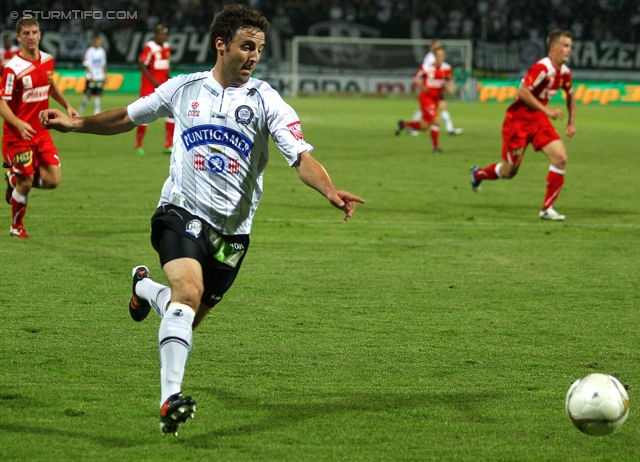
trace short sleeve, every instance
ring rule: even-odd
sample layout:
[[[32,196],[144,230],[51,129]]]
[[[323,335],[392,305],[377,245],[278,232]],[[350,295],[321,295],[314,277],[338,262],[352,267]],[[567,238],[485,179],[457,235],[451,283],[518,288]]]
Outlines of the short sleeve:
[[[522,80],[523,84],[527,86],[532,92],[547,76],[547,68],[543,65],[537,64],[532,66]]]
[[[297,161],[300,154],[305,151],[311,152],[314,147],[307,143],[304,139],[300,121],[298,116],[292,107],[286,103],[274,89],[271,88],[264,93],[264,101],[267,114],[267,121],[269,132],[275,144],[290,165],[293,166]]]
[[[148,66],[150,64],[151,56],[151,52],[150,47],[146,46],[145,46],[142,51],[139,58],[139,62]]]
[[[8,101],[12,99],[12,95],[15,88],[16,77],[14,72],[10,68],[6,67],[3,70],[1,79],[0,80],[0,98]]]
[[[567,72],[562,72],[561,77],[561,88],[567,93],[571,93],[573,92],[572,83],[572,76],[570,71],[565,71]]]

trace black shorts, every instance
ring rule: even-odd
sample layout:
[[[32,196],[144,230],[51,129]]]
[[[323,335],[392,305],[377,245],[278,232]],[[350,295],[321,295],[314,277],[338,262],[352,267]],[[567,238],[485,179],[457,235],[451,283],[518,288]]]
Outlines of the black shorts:
[[[87,79],[85,90],[85,94],[88,95],[101,96],[103,92],[103,81],[88,81]]]
[[[154,248],[158,253],[162,267],[170,261],[180,258],[191,258],[196,260],[200,263],[203,273],[204,290],[201,301],[204,305],[211,307],[218,303],[233,283],[238,273],[250,242],[249,235],[230,235],[212,234],[216,231],[209,225],[198,217],[179,207],[171,205],[164,205],[157,209],[151,220],[151,241]],[[225,248],[236,253],[237,260],[233,266],[220,260],[225,258],[220,256],[220,249],[212,245],[212,236],[219,236],[226,243]]]

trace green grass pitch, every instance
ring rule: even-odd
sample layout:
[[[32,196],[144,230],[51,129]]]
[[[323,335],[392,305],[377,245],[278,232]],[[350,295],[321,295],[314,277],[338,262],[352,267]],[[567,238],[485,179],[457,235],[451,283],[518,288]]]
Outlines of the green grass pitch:
[[[506,104],[450,104],[454,124],[466,130],[460,137],[441,136],[442,155],[432,155],[429,136],[392,135],[398,119],[412,117],[415,99],[318,97],[289,100],[301,118],[304,134],[337,185],[367,199],[348,224],[319,194],[302,184],[274,147],[265,178],[265,195],[254,222],[251,247],[236,284],[197,331],[182,390],[198,401],[197,417],[182,426],[178,437],[162,437],[158,428],[159,366],[157,347],[158,318],[153,313],[140,325],[129,319],[130,267],[146,263],[157,281],[165,281],[148,238],[149,222],[168,171],[169,157],[162,154],[164,123],[154,122],[147,132],[144,157],[133,155],[134,132],[112,137],[53,133],[62,161],[63,180],[58,190],[32,192],[25,224],[32,238],[26,242],[9,238],[10,209],[5,204],[0,249],[0,461],[210,461],[401,461],[637,461],[640,447],[639,276],[640,263],[639,107],[578,106],[577,135],[566,144],[569,155],[565,187],[555,207],[568,218],[561,224],[539,220],[548,161],[529,147],[517,178],[484,183],[481,194],[470,191],[468,173],[471,164],[487,165],[500,159],[500,130]],[[564,412],[565,392],[575,379],[593,371],[616,375],[629,389],[632,413],[623,428],[602,439],[583,435],[572,426]],[[105,95],[103,109],[125,105],[136,97]]]

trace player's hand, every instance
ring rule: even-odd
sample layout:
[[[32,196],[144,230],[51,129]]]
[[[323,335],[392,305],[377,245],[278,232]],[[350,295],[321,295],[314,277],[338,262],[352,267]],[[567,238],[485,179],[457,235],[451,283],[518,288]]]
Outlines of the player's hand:
[[[71,127],[71,123],[72,119],[61,112],[57,109],[47,109],[39,112],[39,119],[43,126],[47,129],[53,129],[65,133],[70,131]]]
[[[558,119],[560,120],[563,118],[564,114],[562,110],[558,109],[546,109],[546,115],[550,118],[554,120]]]
[[[36,130],[27,122],[20,120],[16,126],[18,129],[21,135],[24,140],[31,140],[36,133]]]
[[[354,213],[356,208],[356,202],[365,203],[364,199],[363,199],[348,192],[340,190],[333,190],[327,197],[333,206],[344,211],[344,221],[348,221]]]
[[[576,131],[575,125],[573,124],[568,124],[565,131],[566,134],[568,139],[571,139],[574,135]]]
[[[69,117],[78,117],[78,111],[71,106],[66,107],[66,111]]]

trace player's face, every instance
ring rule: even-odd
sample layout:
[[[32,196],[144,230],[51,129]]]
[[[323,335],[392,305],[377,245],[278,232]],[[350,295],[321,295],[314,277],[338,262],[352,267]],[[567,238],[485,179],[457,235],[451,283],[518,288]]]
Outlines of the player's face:
[[[552,44],[550,48],[550,55],[552,59],[556,64],[560,64],[568,62],[572,51],[572,39],[565,36],[561,36],[558,41]]]
[[[101,39],[98,37],[97,37],[93,39],[93,47],[95,48],[99,48],[101,45]]]
[[[221,62],[221,70],[228,85],[235,86],[239,86],[247,82],[259,61],[260,57],[265,45],[265,34],[261,31],[257,29],[239,29],[231,42],[226,48],[221,38],[216,39],[216,46],[219,52],[222,51]]]
[[[444,50],[440,49],[435,52],[435,62],[436,66],[438,66],[444,62],[445,58],[445,54]]]
[[[155,36],[155,39],[156,43],[161,44],[162,44],[167,40],[168,34],[164,31],[158,31]]]
[[[21,45],[22,48],[32,53],[38,50],[41,34],[38,26],[32,25],[28,26],[23,26],[17,36],[17,39]]]

